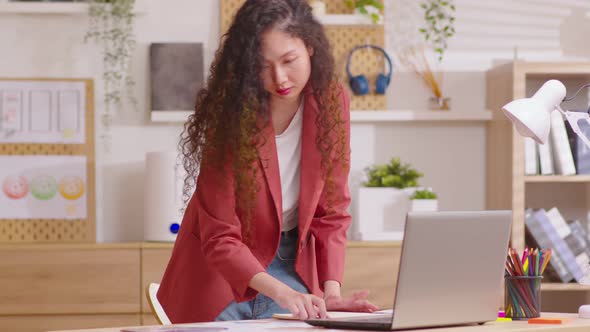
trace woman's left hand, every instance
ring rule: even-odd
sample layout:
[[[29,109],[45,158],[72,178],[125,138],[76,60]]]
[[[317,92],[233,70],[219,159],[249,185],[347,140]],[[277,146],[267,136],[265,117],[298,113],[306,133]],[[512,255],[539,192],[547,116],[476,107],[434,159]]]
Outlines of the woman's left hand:
[[[368,290],[362,290],[358,291],[355,291],[351,297],[345,298],[338,296],[329,296],[324,299],[325,301],[326,309],[329,311],[340,311],[363,312],[373,312],[379,309],[378,307],[367,300],[369,292]]]

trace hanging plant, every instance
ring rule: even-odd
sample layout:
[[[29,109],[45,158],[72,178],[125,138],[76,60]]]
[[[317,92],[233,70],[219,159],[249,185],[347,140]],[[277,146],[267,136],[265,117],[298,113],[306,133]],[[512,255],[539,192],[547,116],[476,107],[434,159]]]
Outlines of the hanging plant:
[[[133,107],[138,104],[133,92],[135,81],[129,72],[131,59],[136,44],[135,35],[133,30],[135,15],[133,11],[135,0],[89,0],[89,28],[84,38],[85,42],[94,41],[102,47],[102,55],[103,71],[102,75],[104,87],[104,109],[101,115],[101,120],[104,130],[102,137],[108,141],[110,125],[112,124],[114,114],[122,107],[122,103],[124,95]]]
[[[360,14],[365,15],[370,18],[373,23],[376,24],[380,22],[382,17],[381,12],[385,9],[381,0],[344,0],[345,5],[350,9],[357,10]]]
[[[455,33],[454,25],[455,19],[454,15],[455,7],[452,0],[428,0],[420,5],[424,12],[424,18],[426,26],[419,29],[419,31],[423,34],[425,41],[431,44],[434,50],[438,55],[438,60],[441,61],[444,53],[448,45],[448,39],[452,37]]]

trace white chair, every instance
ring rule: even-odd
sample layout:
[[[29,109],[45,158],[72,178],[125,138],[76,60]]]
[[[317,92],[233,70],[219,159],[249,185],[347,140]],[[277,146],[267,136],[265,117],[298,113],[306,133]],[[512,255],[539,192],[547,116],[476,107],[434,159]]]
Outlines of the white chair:
[[[146,295],[150,306],[153,312],[160,324],[165,325],[170,325],[171,322],[165,312],[158,300],[156,295],[158,291],[160,285],[157,283],[150,283],[146,289]]]

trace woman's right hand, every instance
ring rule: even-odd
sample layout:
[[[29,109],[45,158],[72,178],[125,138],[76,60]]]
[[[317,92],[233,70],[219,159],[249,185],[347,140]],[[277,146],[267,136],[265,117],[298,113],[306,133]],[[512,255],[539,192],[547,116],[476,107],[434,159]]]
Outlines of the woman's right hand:
[[[320,318],[327,318],[325,301],[321,298],[312,294],[299,293],[284,283],[273,277],[269,274],[265,272],[259,272],[250,281],[249,286],[271,298],[281,307],[290,311],[294,317],[299,319]]]
[[[275,300],[279,306],[290,311],[294,317],[302,320],[306,319],[323,318],[327,317],[325,301],[321,298],[312,294],[307,294],[298,292],[286,286],[277,296]]]

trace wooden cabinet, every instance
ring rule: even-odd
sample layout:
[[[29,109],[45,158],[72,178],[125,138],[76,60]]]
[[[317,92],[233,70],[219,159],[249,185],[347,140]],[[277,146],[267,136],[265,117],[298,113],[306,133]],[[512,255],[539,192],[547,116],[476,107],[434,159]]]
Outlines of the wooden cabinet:
[[[141,258],[141,264],[142,268],[141,273],[141,288],[142,292],[141,303],[141,313],[152,317],[151,309],[147,301],[147,297],[145,295],[145,290],[150,283],[160,283],[165,270],[172,253],[172,244],[158,243],[143,243],[141,249],[142,253]]]
[[[138,313],[140,295],[137,288],[140,270],[138,249],[121,246],[102,246],[96,245],[60,246],[55,248],[45,245],[0,249],[0,314],[61,314]]]
[[[172,243],[125,243],[121,244],[78,244],[0,245],[0,332],[9,331],[29,332],[51,330],[91,328],[109,326],[156,325],[157,323],[146,300],[145,289],[150,282],[160,282],[172,251]],[[369,288],[371,301],[384,308],[391,308],[399,263],[400,243],[373,243],[351,242],[348,247],[343,290],[343,294],[351,294],[355,289]]]
[[[525,232],[524,213],[526,208],[549,208],[556,206],[566,219],[577,219],[586,225],[588,221],[590,177],[577,175],[571,176],[540,176],[525,176],[524,140],[513,128],[511,123],[501,110],[502,106],[514,99],[529,97],[548,79],[557,79],[565,83],[569,97],[584,83],[590,82],[590,62],[576,63],[539,63],[513,62],[492,68],[487,73],[486,78],[487,84],[486,105],[493,113],[492,120],[488,122],[486,149],[487,153],[486,196],[487,209],[512,209],[513,215],[511,245],[521,252],[525,246]],[[559,303],[560,311],[574,311],[581,304],[590,302],[586,296],[571,296],[576,292],[586,293],[590,288],[575,284],[543,283],[543,311],[550,303],[554,309]],[[568,109],[588,109],[588,93],[582,93],[571,103],[561,105]],[[570,296],[561,296],[547,292],[568,294]],[[564,301],[568,297],[580,302]],[[561,304],[567,304],[567,308],[563,308]],[[544,300],[549,298],[554,301]]]
[[[0,246],[0,331],[36,331],[80,327],[98,327],[116,324],[127,325],[140,325],[140,292],[138,287],[140,279],[140,252],[137,245],[117,244],[80,244],[78,245],[10,245]]]
[[[70,314],[66,315],[0,315],[0,332],[33,332],[46,331],[94,328],[102,328],[110,326],[136,326],[140,325],[140,318],[138,314],[99,314],[77,315]]]

